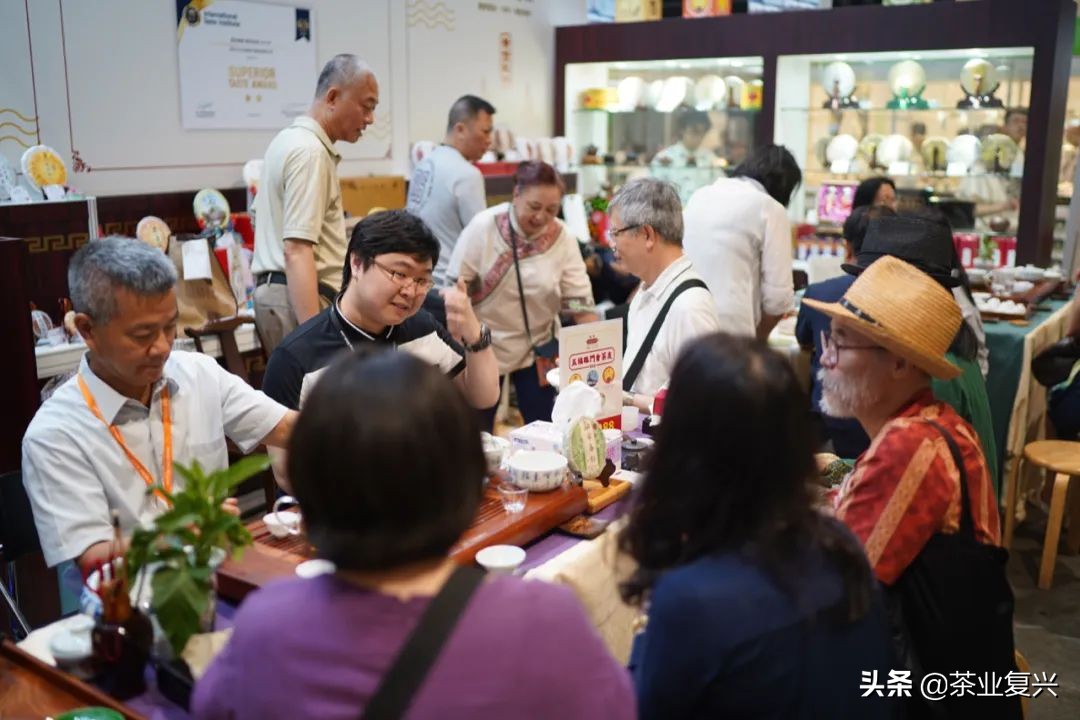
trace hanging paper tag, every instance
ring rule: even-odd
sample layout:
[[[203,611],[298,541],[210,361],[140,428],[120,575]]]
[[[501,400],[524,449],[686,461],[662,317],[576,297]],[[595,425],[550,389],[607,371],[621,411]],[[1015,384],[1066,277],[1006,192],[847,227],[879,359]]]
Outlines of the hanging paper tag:
[[[587,215],[583,198],[578,194],[570,194],[563,197],[562,206],[564,214],[564,223],[572,235],[582,241],[588,241],[590,236],[589,232]]]
[[[66,196],[65,188],[61,185],[45,185],[42,189],[47,199],[52,201],[61,200]]]
[[[210,255],[208,242],[204,239],[185,241],[181,244],[182,250],[183,280],[211,279]]]

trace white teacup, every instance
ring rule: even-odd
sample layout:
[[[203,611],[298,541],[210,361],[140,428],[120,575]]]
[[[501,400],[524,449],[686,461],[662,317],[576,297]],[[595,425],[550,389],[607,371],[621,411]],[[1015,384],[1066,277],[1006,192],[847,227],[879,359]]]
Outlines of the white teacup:
[[[300,526],[301,516],[298,511],[280,510],[281,505],[296,505],[297,501],[294,497],[285,495],[279,498],[274,503],[272,512],[265,515],[262,520],[273,537],[278,538],[284,538],[290,535],[300,535]]]
[[[503,574],[510,574],[521,565],[526,556],[526,551],[515,545],[494,545],[481,549],[475,556],[476,562],[492,573]]]
[[[493,475],[500,469],[503,462],[510,450],[510,442],[504,438],[492,435],[483,431],[481,434],[483,448],[487,465],[487,470],[489,475]]]

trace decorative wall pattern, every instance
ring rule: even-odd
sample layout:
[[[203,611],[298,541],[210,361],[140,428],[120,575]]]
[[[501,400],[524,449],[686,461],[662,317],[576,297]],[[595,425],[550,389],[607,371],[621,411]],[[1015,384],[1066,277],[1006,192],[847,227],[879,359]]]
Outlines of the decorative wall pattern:
[[[407,25],[411,27],[422,25],[432,28],[442,27],[452,32],[455,28],[456,15],[455,11],[443,2],[433,2],[429,0],[410,0],[408,4]]]

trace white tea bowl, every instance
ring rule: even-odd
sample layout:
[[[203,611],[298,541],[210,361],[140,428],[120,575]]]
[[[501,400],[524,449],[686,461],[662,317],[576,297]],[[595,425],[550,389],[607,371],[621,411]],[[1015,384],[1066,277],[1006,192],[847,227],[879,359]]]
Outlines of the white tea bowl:
[[[567,473],[568,462],[564,456],[558,453],[549,451],[522,451],[514,454],[507,460],[507,464],[512,483],[518,487],[527,489],[533,492],[551,491],[561,486]]]

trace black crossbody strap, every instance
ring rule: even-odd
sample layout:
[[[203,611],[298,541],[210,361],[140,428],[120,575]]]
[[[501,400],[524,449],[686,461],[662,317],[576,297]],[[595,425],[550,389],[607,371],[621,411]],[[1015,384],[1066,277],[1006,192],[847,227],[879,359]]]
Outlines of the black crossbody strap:
[[[971,513],[970,501],[968,492],[967,477],[961,452],[954,438],[945,428],[935,421],[927,420],[928,424],[933,425],[943,436],[950,450],[954,463],[958,469],[962,503],[961,510],[961,518],[959,534],[963,536],[975,539],[974,525]]]
[[[457,568],[430,603],[392,665],[383,677],[377,689],[361,715],[362,720],[396,720],[404,716],[415,694],[425,679],[473,594],[485,577],[485,572],[470,565]]]
[[[623,390],[629,392],[637,378],[650,352],[658,334],[674,301],[685,291],[694,288],[707,288],[706,284],[701,279],[691,278],[679,284],[668,298],[658,314],[629,368],[625,373],[623,379]]]
[[[515,274],[519,291],[519,299],[522,312],[529,345],[535,352],[535,348],[529,322],[524,295],[523,283],[521,276],[517,250],[517,241],[516,234],[513,228],[513,222],[512,218],[508,218],[508,226],[511,240],[511,244]]]

